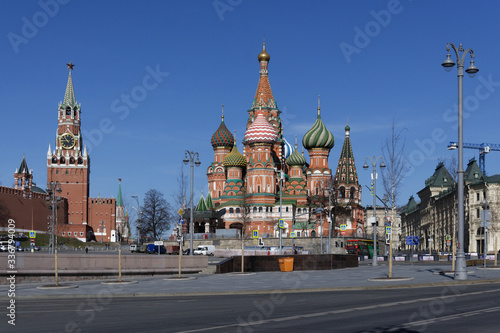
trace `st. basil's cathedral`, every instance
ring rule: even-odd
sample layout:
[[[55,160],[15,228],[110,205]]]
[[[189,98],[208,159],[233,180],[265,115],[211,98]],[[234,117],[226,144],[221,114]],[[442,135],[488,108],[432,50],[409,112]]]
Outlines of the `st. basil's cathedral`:
[[[260,76],[256,93],[251,106],[243,141],[242,154],[238,149],[235,138],[225,124],[223,113],[219,127],[210,139],[214,152],[214,160],[208,168],[207,173],[209,192],[207,197],[213,202],[214,209],[220,212],[225,211],[223,217],[223,228],[244,229],[245,237],[257,230],[259,237],[276,237],[279,233],[278,220],[284,219],[283,237],[290,237],[293,230],[298,237],[328,236],[329,224],[328,215],[331,210],[333,236],[340,235],[340,225],[346,224],[345,235],[361,237],[365,233],[363,225],[364,209],[361,205],[361,188],[359,184],[350,139],[350,125],[345,126],[345,137],[336,173],[332,174],[328,161],[335,140],[333,135],[326,127],[321,118],[321,112],[318,98],[317,118],[313,126],[302,138],[302,145],[308,151],[309,162],[297,148],[297,142],[293,148],[283,136],[283,128],[278,107],[270,86],[268,67],[270,59],[264,43],[262,51],[258,56],[260,67]]]

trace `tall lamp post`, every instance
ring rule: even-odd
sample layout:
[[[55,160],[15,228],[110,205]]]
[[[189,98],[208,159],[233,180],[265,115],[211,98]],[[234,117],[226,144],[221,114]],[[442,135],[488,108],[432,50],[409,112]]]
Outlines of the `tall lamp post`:
[[[52,218],[51,222],[52,230],[50,239],[51,247],[50,253],[55,253],[54,251],[57,245],[57,214],[56,209],[57,211],[57,197],[56,192],[60,193],[62,190],[59,182],[55,182],[51,181],[48,185],[47,191],[51,197],[51,202]]]
[[[198,168],[201,164],[199,160],[199,156],[198,152],[196,152],[185,150],[185,158],[182,162],[186,165],[190,162],[191,177],[190,192],[190,248],[189,255],[192,256],[194,251],[193,250],[194,223],[193,220],[193,182],[194,166],[195,163]],[[193,161],[196,156],[196,162]],[[189,159],[187,158],[189,154]]]
[[[134,198],[136,200],[137,204],[137,241],[138,245],[141,245],[141,237],[140,232],[141,222],[141,213],[139,201],[138,196],[134,195],[131,197]]]
[[[331,255],[331,238],[333,221],[332,220],[332,191],[334,196],[335,196],[335,190],[334,185],[330,183],[326,188],[326,189],[329,193],[329,202],[328,217],[329,225],[328,244],[328,249],[327,253]]]
[[[466,54],[469,53],[471,58],[470,65],[465,71],[472,77],[480,70],[474,65],[474,51],[471,49],[464,50],[461,43],[457,49],[453,43],[448,43],[446,49],[448,53],[446,59],[442,64],[442,65],[446,71],[450,71],[455,65],[450,55],[450,50],[453,49],[456,55],[457,60],[458,78],[458,168],[457,172],[458,178],[458,189],[457,193],[458,207],[458,250],[456,258],[456,265],[454,278],[458,280],[467,280],[466,263],[464,249],[464,181],[463,158],[463,88],[464,62]]]
[[[386,166],[383,160],[382,156],[377,157],[373,156],[372,158],[368,157],[365,158],[365,163],[362,167],[366,170],[369,167],[367,163],[367,159],[371,161],[373,168],[372,178],[373,180],[373,216],[372,220],[373,228],[373,237],[374,243],[373,247],[372,266],[378,266],[377,257],[377,233],[376,210],[376,181],[377,177],[376,168],[378,160],[382,159],[380,163],[380,168],[385,168]]]

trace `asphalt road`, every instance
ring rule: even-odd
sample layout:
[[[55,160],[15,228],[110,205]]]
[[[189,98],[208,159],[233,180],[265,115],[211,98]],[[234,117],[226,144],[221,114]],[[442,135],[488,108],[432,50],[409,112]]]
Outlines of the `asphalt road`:
[[[354,332],[358,333],[369,332],[468,332],[495,333],[499,331],[500,305],[500,284],[487,284],[414,288],[397,288],[378,290],[338,291],[330,292],[262,294],[248,295],[133,297],[102,296],[78,297],[74,296],[29,298],[16,301],[16,327],[7,324],[8,319],[4,314],[0,322],[0,332]]]

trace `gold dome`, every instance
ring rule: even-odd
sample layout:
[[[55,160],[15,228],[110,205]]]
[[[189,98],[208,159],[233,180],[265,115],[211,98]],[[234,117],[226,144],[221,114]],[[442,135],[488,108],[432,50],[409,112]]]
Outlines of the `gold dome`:
[[[263,48],[262,52],[258,55],[258,60],[259,62],[264,61],[270,62],[270,56],[265,49],[265,43],[263,43]]]

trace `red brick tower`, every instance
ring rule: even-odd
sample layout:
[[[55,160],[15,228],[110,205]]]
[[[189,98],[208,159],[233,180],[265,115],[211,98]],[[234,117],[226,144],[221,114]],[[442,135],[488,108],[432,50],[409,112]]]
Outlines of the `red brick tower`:
[[[14,175],[15,181],[14,189],[18,189],[27,190],[31,190],[33,178],[33,171],[28,169],[27,163],[25,158],[23,155],[23,159],[20,165],[19,169],[16,170]]]
[[[90,174],[90,159],[84,146],[80,129],[81,123],[81,105],[77,104],[73,88],[72,77],[72,70],[74,65],[71,62],[68,64],[69,74],[64,100],[58,107],[58,126],[56,136],[55,149],[51,150],[50,143],[47,155],[47,182],[59,182],[62,190],[60,195],[68,199],[68,222],[71,224],[87,224],[88,220],[89,174]]]

